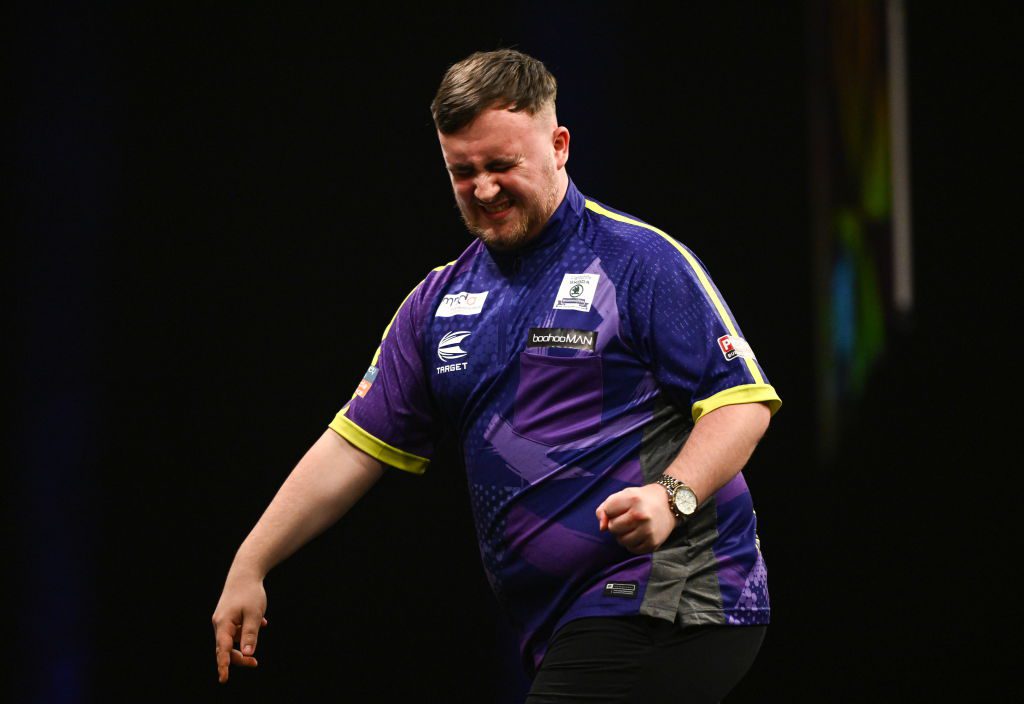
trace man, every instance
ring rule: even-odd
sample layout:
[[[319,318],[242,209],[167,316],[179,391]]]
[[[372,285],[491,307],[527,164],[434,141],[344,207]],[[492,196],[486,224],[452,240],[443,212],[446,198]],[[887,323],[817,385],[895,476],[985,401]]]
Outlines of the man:
[[[432,106],[440,146],[463,219],[476,239],[457,260],[434,270],[403,301],[354,395],[292,473],[237,553],[213,618],[220,680],[227,680],[229,664],[251,666],[266,603],[262,582],[268,570],[345,513],[381,475],[384,465],[416,473],[425,471],[441,428],[453,429],[462,447],[484,568],[499,601],[519,635],[524,664],[535,676],[529,701],[718,701],[745,673],[760,645],[768,619],[766,579],[750,497],[741,471],[780,402],[709,276],[693,254],[656,228],[584,197],[566,175],[570,134],[555,118],[556,80],[540,62],[514,50],[473,54],[447,71]]]

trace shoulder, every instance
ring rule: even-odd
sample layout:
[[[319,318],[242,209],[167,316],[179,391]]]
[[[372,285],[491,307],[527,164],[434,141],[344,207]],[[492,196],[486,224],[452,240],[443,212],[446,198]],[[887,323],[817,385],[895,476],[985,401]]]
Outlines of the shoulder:
[[[663,271],[703,271],[704,267],[694,253],[677,239],[661,229],[633,215],[613,208],[589,197],[585,201],[585,212],[586,226],[584,232],[589,244],[605,265],[634,274],[654,275]]]
[[[430,308],[435,305],[448,289],[452,283],[472,268],[475,260],[479,256],[482,245],[478,241],[474,241],[460,255],[457,259],[432,268],[407,297],[416,309]]]

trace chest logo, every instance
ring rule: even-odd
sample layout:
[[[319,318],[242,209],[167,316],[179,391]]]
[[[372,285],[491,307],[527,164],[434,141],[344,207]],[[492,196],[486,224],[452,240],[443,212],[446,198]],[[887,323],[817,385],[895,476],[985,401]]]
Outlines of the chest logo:
[[[554,310],[576,310],[584,312],[590,312],[600,275],[599,274],[589,273],[574,274],[566,273],[563,278],[557,293],[553,307]]]
[[[597,331],[591,331],[562,328],[530,328],[526,347],[554,347],[594,351],[596,347]]]
[[[453,317],[459,315],[479,315],[490,291],[476,292],[462,292],[445,295],[438,306],[435,317]]]
[[[439,358],[446,362],[466,357],[468,353],[459,344],[472,333],[469,331],[452,331],[445,334],[441,339],[438,345],[437,353]]]

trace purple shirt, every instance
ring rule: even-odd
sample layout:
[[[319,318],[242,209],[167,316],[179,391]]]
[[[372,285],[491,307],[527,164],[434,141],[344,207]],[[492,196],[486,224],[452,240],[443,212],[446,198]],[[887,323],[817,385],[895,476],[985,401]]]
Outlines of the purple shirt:
[[[475,240],[456,261],[432,271],[408,296],[389,325],[365,378],[330,427],[361,449],[393,467],[423,473],[442,429],[453,429],[462,445],[482,561],[493,590],[518,632],[527,668],[538,666],[552,633],[567,621],[586,616],[644,614],[684,624],[764,624],[769,616],[766,573],[759,547],[751,498],[742,473],[718,491],[653,554],[632,555],[599,529],[594,510],[610,494],[654,481],[678,454],[696,420],[722,405],[766,401],[774,412],[781,404],[725,303],[699,260],[687,249],[658,229],[586,198],[570,183],[566,196],[539,236],[516,252],[496,253]]]

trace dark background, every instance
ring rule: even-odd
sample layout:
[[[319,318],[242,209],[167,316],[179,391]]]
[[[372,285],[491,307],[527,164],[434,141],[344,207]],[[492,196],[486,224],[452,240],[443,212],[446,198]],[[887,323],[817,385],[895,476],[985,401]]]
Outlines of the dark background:
[[[234,672],[228,687],[216,686],[210,617],[234,551],[296,461],[353,391],[393,310],[430,268],[454,258],[467,245],[430,123],[428,104],[445,67],[475,50],[514,46],[543,59],[559,80],[559,118],[573,133],[569,172],[583,192],[666,229],[696,251],[711,271],[785,403],[747,470],[772,580],[773,625],[755,667],[728,701],[901,701],[1003,694],[1021,651],[1016,478],[1021,462],[1011,452],[1018,355],[1009,336],[1017,283],[1010,246],[1019,228],[1009,214],[1016,198],[1020,31],[1010,5],[949,9],[911,1],[908,28],[916,311],[899,325],[833,460],[816,455],[805,7],[800,3],[700,3],[660,11],[587,2],[253,9],[248,4],[105,8],[19,3],[6,29],[13,104],[10,271],[14,360],[7,524],[15,539],[8,556],[10,692],[17,701],[308,701],[325,695],[340,700],[509,701],[516,685],[476,550],[462,478],[449,449],[421,479],[392,471],[348,517],[269,576],[269,625],[260,638],[258,671]]]

